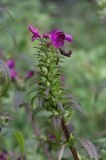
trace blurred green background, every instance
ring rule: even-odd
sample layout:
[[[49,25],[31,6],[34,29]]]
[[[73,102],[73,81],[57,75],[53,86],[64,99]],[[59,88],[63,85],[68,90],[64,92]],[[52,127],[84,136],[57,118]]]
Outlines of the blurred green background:
[[[11,58],[16,59],[16,67],[18,72],[20,76],[25,74],[26,70],[34,68],[33,53],[35,53],[34,49],[35,43],[31,41],[31,35],[27,28],[29,24],[31,24],[40,30],[41,33],[46,31],[50,31],[53,29],[57,29],[62,30],[67,33],[72,34],[74,38],[73,42],[69,46],[73,52],[71,58],[64,57],[64,63],[62,64],[65,76],[65,81],[68,87],[71,92],[80,102],[85,112],[85,117],[77,111],[73,119],[73,121],[75,128],[75,134],[79,137],[84,137],[93,140],[97,138],[106,138],[106,90],[104,89],[106,85],[106,20],[104,12],[103,7],[99,6],[96,0],[0,0],[0,55],[3,55],[6,59]],[[0,101],[0,112],[4,111],[8,111],[14,115],[14,121],[10,123],[8,128],[4,128],[0,137],[0,150],[6,150],[10,152],[15,152],[17,155],[19,151],[19,147],[15,139],[14,133],[17,131],[21,131],[25,139],[26,150],[25,153],[28,157],[28,160],[35,160],[34,156],[38,160],[46,160],[42,152],[38,146],[31,127],[23,108],[17,109],[16,104],[16,100],[15,96],[22,94],[16,92],[12,84],[7,97]],[[104,160],[105,160],[106,156],[104,149],[102,155]]]

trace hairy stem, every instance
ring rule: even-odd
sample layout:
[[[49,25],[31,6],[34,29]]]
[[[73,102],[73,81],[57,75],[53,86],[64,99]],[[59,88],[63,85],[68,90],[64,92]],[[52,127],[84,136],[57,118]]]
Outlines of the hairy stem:
[[[30,121],[34,131],[35,134],[39,139],[41,134],[40,131],[35,122],[34,120],[33,122],[32,115],[32,114],[29,110],[29,104],[25,103],[23,104],[25,108],[25,109]],[[46,142],[42,141],[44,140],[40,140],[40,143],[42,147],[45,154],[46,155],[48,160],[52,160],[51,156],[48,150],[48,145],[44,143]]]
[[[64,134],[66,138],[67,142],[69,142],[69,137],[70,135],[68,130],[66,126],[63,118],[61,118],[61,125],[64,132]],[[70,149],[72,154],[74,158],[74,160],[79,160],[77,152],[74,146],[72,145],[70,145]]]

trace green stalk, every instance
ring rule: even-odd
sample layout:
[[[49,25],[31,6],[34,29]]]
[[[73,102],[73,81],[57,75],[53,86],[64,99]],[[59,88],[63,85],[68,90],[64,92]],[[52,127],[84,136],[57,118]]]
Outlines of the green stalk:
[[[65,112],[66,112],[62,104],[64,104],[64,100],[63,96],[65,95],[61,83],[60,77],[61,73],[59,65],[60,58],[57,49],[50,45],[48,44],[50,43],[44,42],[47,40],[42,40],[40,47],[38,49],[38,53],[37,57],[38,61],[37,70],[37,79],[36,79],[38,84],[37,93],[38,98],[40,103],[39,104],[41,108],[45,110],[50,111],[54,114],[52,115],[59,115],[57,116],[61,117],[61,126],[62,128],[67,141],[69,144],[69,140],[70,134],[65,124],[65,118],[69,118],[70,113],[66,115],[68,116],[64,118],[64,114],[66,116]],[[73,144],[69,146],[71,147],[70,148],[71,152],[74,158],[74,160],[79,160],[76,149],[75,148]],[[61,104],[60,106],[59,108],[59,104]]]

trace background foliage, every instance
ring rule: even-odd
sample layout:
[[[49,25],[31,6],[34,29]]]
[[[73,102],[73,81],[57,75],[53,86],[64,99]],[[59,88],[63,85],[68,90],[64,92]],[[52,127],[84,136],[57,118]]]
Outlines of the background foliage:
[[[106,84],[106,22],[106,16],[104,10],[105,6],[103,3],[103,9],[97,1],[89,0],[44,0],[38,1],[40,0],[10,0],[1,0],[0,3],[0,59],[5,60],[9,58],[12,58],[16,60],[16,68],[18,73],[21,77],[25,76],[26,71],[34,68],[34,62],[35,64],[37,59],[33,60],[33,53],[35,53],[34,47],[36,42],[34,43],[31,42],[30,35],[27,28],[28,24],[32,24],[36,27],[42,32],[51,30],[57,28],[62,30],[68,33],[70,33],[74,36],[74,40],[71,47],[73,53],[71,58],[64,58],[64,63],[62,64],[64,71],[66,84],[71,92],[80,102],[83,107],[85,115],[78,113],[76,115],[73,119],[73,123],[75,128],[75,132],[79,137],[83,136],[90,139],[96,143],[99,143],[95,140],[101,138],[100,141],[106,149],[106,139],[101,139],[106,137],[106,92],[105,88]],[[0,99],[0,112],[7,112],[11,114],[13,118],[13,121],[9,122],[9,127],[3,129],[0,135],[0,149],[1,151],[5,150],[11,153],[12,156],[18,157],[19,149],[23,152],[28,156],[28,160],[34,160],[33,156],[38,158],[35,159],[43,160],[45,159],[41,149],[38,145],[32,129],[25,113],[24,108],[19,108],[18,106],[21,101],[22,95],[21,91],[15,89],[12,83],[8,92],[4,98]],[[106,158],[106,152],[103,148],[101,151],[103,160]],[[22,141],[21,148],[18,142],[19,137]],[[68,159],[64,153],[64,158]],[[98,13],[102,12],[102,16]],[[22,146],[26,146],[24,150]],[[45,128],[43,126],[42,130]]]

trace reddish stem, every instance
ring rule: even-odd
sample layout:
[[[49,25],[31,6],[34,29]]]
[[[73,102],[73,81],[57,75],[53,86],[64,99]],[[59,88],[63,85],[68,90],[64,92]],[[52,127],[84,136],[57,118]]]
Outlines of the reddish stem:
[[[64,132],[64,134],[66,138],[67,142],[69,142],[69,137],[70,135],[68,130],[66,126],[63,118],[61,118],[61,125]],[[70,149],[74,158],[74,160],[79,160],[77,152],[74,146],[72,145],[70,145]]]

